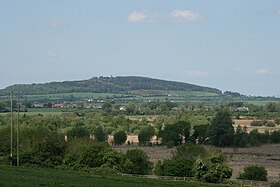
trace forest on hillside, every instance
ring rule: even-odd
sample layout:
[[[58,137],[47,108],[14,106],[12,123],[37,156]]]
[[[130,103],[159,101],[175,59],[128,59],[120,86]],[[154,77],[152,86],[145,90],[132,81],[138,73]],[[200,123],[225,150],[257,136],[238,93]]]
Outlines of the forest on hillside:
[[[185,91],[197,91],[215,93],[221,93],[221,91],[217,89],[213,88],[205,87],[187,83],[155,79],[144,77],[128,76],[126,77],[94,77],[90,79],[86,80],[74,81],[54,82],[41,84],[18,84],[10,86],[0,91],[0,96],[8,95],[12,91],[16,91],[20,90],[23,94],[27,95],[48,94],[64,93],[83,92],[111,93],[123,93],[135,90],[162,90]]]

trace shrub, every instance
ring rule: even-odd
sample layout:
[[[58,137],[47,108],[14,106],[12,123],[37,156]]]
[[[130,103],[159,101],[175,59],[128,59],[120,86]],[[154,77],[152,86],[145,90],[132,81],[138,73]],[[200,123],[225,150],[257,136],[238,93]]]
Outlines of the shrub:
[[[226,178],[230,178],[232,175],[232,169],[227,165],[226,160],[226,156],[219,150],[212,150],[209,155],[205,160],[198,158],[195,162],[193,169],[195,178],[199,179],[199,180],[211,183],[218,183],[222,182]]]
[[[169,159],[165,160],[162,162],[159,161],[156,166],[155,171],[156,175],[163,176],[173,176],[184,177],[188,177],[193,176],[192,169],[193,163],[194,162],[190,160],[182,157],[177,157],[179,156]]]
[[[141,175],[146,174],[150,174],[152,170],[153,167],[152,162],[150,162],[148,157],[146,153],[142,150],[138,149],[131,149],[133,150],[128,150],[125,155],[125,160],[123,166],[124,171],[125,173],[134,174],[139,174]]]
[[[267,181],[267,171],[263,166],[255,165],[252,165],[245,167],[243,172],[239,174],[239,179],[252,180]]]
[[[264,126],[267,122],[268,121],[260,120],[256,120],[252,121],[250,125],[253,126]]]
[[[265,125],[265,126],[270,127],[275,127],[275,123],[272,121],[268,121]]]

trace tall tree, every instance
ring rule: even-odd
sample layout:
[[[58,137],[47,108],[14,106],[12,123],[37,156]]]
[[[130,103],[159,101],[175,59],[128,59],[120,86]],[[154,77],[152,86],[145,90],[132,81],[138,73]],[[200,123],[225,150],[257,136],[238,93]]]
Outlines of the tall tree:
[[[94,131],[93,133],[96,140],[100,141],[101,142],[106,140],[107,139],[107,135],[104,131],[102,127],[103,126],[98,126]]]
[[[155,131],[154,127],[150,126],[146,127],[145,127],[141,129],[138,135],[139,143],[143,144],[141,145],[146,145],[150,142],[151,138],[155,135]]]
[[[114,142],[116,145],[120,145],[124,143],[125,143],[125,142],[127,139],[127,133],[126,135],[125,131],[122,130],[117,132],[114,134]]]
[[[217,113],[213,119],[211,125],[209,129],[209,138],[211,143],[216,146],[223,147],[232,145],[233,138],[234,134],[234,128],[232,124],[232,120],[231,115],[228,110],[222,110],[218,112]]]
[[[169,124],[164,127],[164,129],[159,131],[159,137],[162,138],[163,143],[167,144],[171,146],[171,144],[176,145],[174,146],[181,145],[184,141],[186,142],[190,135],[190,131],[191,127],[190,123],[185,121],[179,121],[174,124]]]

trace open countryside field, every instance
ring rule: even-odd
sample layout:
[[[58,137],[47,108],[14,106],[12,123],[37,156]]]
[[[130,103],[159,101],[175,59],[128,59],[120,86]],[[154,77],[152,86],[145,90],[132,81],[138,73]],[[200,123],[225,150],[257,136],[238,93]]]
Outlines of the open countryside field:
[[[11,186],[20,187],[29,187],[42,186],[55,187],[60,186],[91,187],[176,187],[205,187],[224,186],[228,185],[220,185],[190,182],[169,181],[156,179],[151,179],[117,175],[113,176],[107,175],[94,175],[90,173],[69,171],[62,170],[35,168],[21,168],[4,166],[0,166],[0,186],[7,187]]]

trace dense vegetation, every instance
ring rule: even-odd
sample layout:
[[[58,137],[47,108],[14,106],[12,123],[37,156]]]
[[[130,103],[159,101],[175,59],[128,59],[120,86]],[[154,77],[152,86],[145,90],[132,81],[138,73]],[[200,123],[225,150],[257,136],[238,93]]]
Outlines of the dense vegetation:
[[[132,77],[95,77],[88,80],[76,81],[55,82],[43,84],[21,84],[8,87],[5,89],[0,91],[0,95],[8,95],[12,91],[16,91],[20,90],[24,95],[49,94],[63,93],[84,92],[110,93],[129,92],[135,90],[162,90],[185,91],[199,91],[215,93],[220,93],[219,89],[204,87],[186,83],[154,79],[143,77]]]

